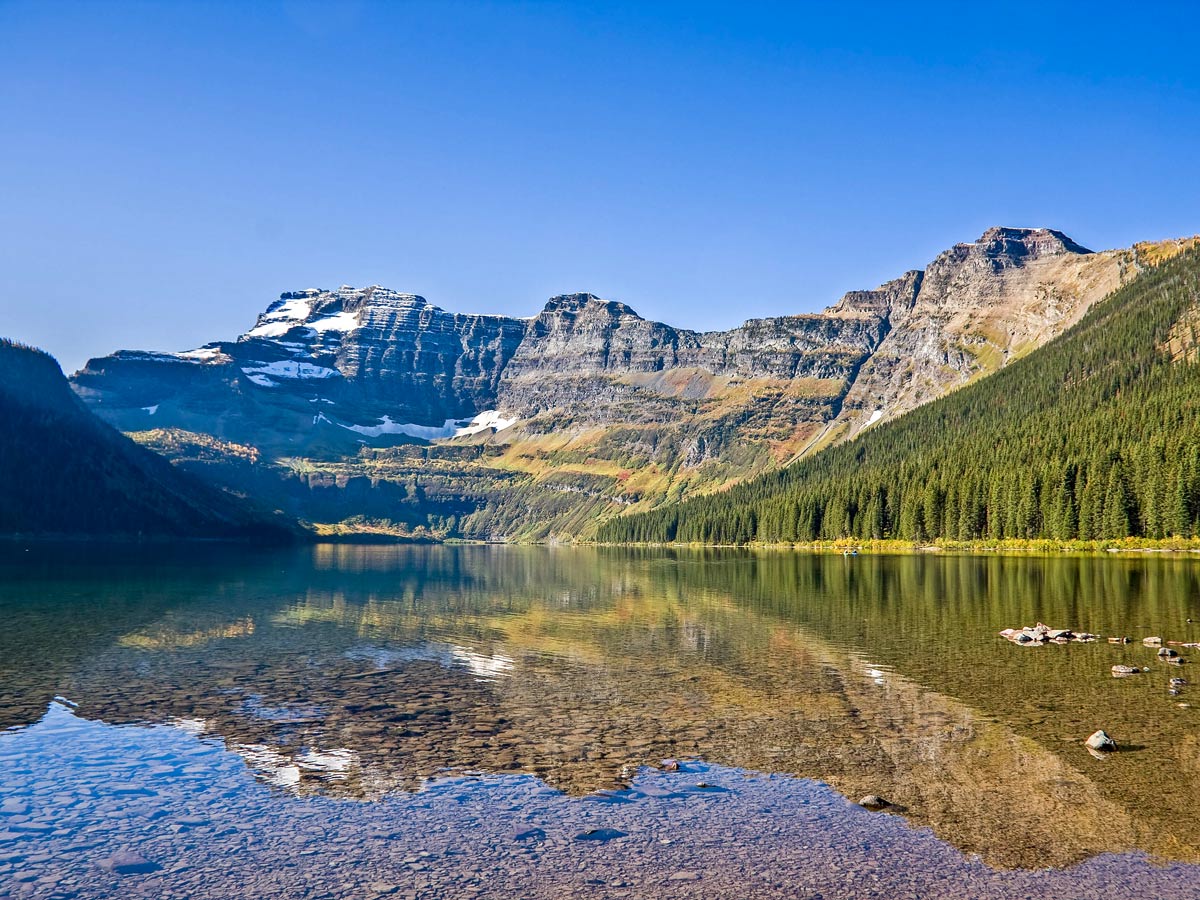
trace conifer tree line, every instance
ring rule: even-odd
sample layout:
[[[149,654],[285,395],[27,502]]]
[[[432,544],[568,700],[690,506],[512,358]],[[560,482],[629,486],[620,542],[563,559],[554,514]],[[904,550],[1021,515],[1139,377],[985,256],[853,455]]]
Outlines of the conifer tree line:
[[[788,468],[724,492],[609,521],[599,531],[600,540],[622,542],[774,543],[841,539],[961,540],[1169,538],[1200,535],[1200,366],[1195,357],[1200,329],[1200,253],[1193,249],[1146,272],[1092,309],[1080,322],[1056,340],[994,374]],[[1175,360],[1166,346],[1174,338]]]

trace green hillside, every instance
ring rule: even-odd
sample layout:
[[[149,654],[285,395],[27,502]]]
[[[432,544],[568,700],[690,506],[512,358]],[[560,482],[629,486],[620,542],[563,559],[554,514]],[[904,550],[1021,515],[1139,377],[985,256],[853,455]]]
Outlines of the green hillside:
[[[176,470],[168,461],[139,446],[96,418],[75,396],[54,359],[43,352],[0,339],[0,519],[0,535],[124,538],[184,537],[282,539],[294,533],[293,527],[275,516],[255,510],[245,502]]]
[[[1191,250],[1145,273],[1092,309],[1082,321],[1059,338],[995,374],[864,434],[857,441],[828,449],[789,468],[722,493],[613,520],[599,530],[603,541],[739,543],[857,539],[950,540],[1161,538],[1198,535],[1200,521],[1200,251]]]

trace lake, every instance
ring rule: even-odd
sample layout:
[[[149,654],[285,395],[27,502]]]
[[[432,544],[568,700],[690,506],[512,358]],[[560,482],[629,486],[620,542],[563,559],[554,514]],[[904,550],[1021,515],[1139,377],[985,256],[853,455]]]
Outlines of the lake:
[[[821,555],[804,553],[549,547],[324,545],[259,551],[215,546],[103,548],[8,545],[0,556],[0,897],[399,897],[882,897],[1200,897],[1200,701],[1190,664],[1168,665],[1141,639],[1200,640],[1200,559],[1176,556]],[[996,632],[1037,622],[1100,634],[1096,643],[1018,647]],[[1117,739],[1119,751],[1096,759],[1082,742],[1099,727]],[[1146,673],[1119,679],[1109,673],[1116,663],[1149,667]],[[873,812],[855,802],[871,793],[893,804]]]

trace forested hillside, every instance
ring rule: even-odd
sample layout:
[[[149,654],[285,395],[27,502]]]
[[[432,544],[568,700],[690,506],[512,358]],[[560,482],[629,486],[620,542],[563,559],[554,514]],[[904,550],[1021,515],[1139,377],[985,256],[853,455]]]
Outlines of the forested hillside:
[[[1135,537],[1197,536],[1200,526],[1200,251],[1192,249],[1146,273],[1099,304],[1063,336],[993,375],[784,470],[721,493],[611,521],[600,530],[600,540],[709,543],[802,542],[843,538],[921,540],[1023,539],[1102,540]]]
[[[122,537],[286,538],[294,529],[277,518],[255,510],[245,502],[175,470],[166,460],[140,447],[92,415],[75,396],[54,359],[40,351],[0,339],[0,529],[0,535]]]

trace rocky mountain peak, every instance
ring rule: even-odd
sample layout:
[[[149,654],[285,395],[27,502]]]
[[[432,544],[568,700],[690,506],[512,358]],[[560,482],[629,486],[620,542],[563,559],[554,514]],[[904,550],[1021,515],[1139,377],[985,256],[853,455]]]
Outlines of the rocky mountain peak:
[[[542,311],[542,316],[564,314],[578,315],[590,313],[604,315],[612,318],[627,317],[642,319],[631,307],[617,301],[606,300],[588,292],[579,292],[555,296],[546,303]]]
[[[968,246],[990,257],[1007,257],[1015,260],[1065,254],[1088,254],[1093,252],[1077,243],[1060,231],[1043,228],[1023,228],[996,226],[986,230],[976,242]]]
[[[431,315],[442,311],[419,295],[398,292],[376,285],[363,288],[342,285],[337,290],[313,289],[285,292],[258,317],[254,326],[240,338],[277,339],[297,329],[303,329],[306,334],[338,336],[367,325],[399,316]]]

